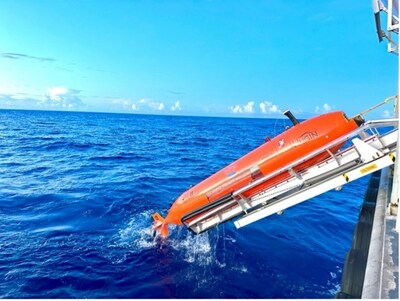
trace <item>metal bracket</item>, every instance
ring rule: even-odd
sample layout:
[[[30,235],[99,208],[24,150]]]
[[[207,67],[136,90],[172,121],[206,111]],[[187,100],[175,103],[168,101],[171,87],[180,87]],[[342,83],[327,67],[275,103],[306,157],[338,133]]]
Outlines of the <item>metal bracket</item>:
[[[365,162],[369,161],[373,159],[376,159],[383,156],[384,155],[381,151],[366,143],[358,138],[354,138],[352,141],[357,151],[360,155],[362,161]]]
[[[328,149],[326,150],[329,154],[332,158],[333,158],[336,163],[337,163],[337,164],[339,168],[340,164],[338,160],[334,154]]]
[[[239,199],[236,199],[237,202],[245,213],[247,214],[247,210],[251,208],[251,207],[248,202],[249,202],[249,199],[245,197],[241,194],[239,194]]]
[[[297,172],[292,169],[294,168],[289,168],[288,170],[289,174],[297,178],[298,180],[303,181],[303,179]]]

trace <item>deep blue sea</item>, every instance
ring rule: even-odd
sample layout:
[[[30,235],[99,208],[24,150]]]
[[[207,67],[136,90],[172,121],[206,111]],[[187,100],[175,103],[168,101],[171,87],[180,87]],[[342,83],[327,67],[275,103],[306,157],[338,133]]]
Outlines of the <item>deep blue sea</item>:
[[[289,209],[281,216],[274,215],[238,230],[230,221],[196,237],[185,228],[175,227],[166,241],[154,241],[149,228],[152,222],[151,214],[156,211],[165,214],[175,198],[188,188],[263,143],[266,136],[272,137],[281,132],[290,121],[283,119],[256,119],[196,117],[0,110],[0,298],[332,298],[339,289],[345,255],[350,247],[353,231],[368,178],[344,186],[342,192],[332,191]]]

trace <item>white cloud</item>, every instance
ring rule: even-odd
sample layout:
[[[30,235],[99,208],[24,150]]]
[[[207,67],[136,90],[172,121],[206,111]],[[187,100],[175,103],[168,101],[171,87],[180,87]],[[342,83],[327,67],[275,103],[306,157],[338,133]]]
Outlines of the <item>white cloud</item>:
[[[121,106],[125,108],[125,109],[129,109],[132,105],[132,100],[123,98],[117,98],[112,100],[112,104]]]
[[[384,110],[382,113],[382,117],[387,118],[392,118],[394,117],[394,113],[388,110]]]
[[[238,105],[234,106],[231,106],[230,108],[231,112],[236,114],[237,113],[242,113],[243,111],[242,107]]]
[[[230,111],[235,114],[243,114],[256,113],[260,112],[263,114],[271,115],[274,114],[279,114],[282,112],[278,105],[272,103],[272,102],[268,101],[264,101],[258,104],[259,112],[257,108],[256,110],[256,105],[254,101],[250,101],[245,105],[236,105],[229,107]]]
[[[176,101],[174,105],[172,107],[171,105],[171,110],[174,111],[179,111],[181,110],[181,106],[180,101]]]
[[[147,101],[148,102],[144,102],[151,110],[160,111],[164,110],[165,106],[163,102],[159,102]]]
[[[140,111],[146,113],[150,113],[156,111],[163,111],[165,110],[165,106],[164,102],[160,102],[149,100],[151,99],[143,98],[138,100],[122,98],[115,98],[110,102],[114,105],[114,109]]]
[[[160,111],[164,110],[165,106],[164,103],[159,103],[157,109]]]
[[[46,89],[44,93],[40,94],[36,94],[18,93],[10,94],[0,93],[0,106],[6,106],[10,108],[35,109],[42,108],[40,109],[61,110],[84,110],[88,108],[82,101],[79,95],[81,91],[64,87],[51,87]]]
[[[244,105],[244,111],[247,113],[253,113],[254,111],[254,101],[249,102],[245,107]]]
[[[162,102],[156,102],[146,98],[143,98],[138,101],[140,107],[142,107],[150,109],[156,111],[163,111],[165,107],[165,104]]]
[[[266,104],[264,103],[260,103],[260,105],[259,106],[262,112],[262,113],[266,113],[267,109],[266,111]]]
[[[51,87],[47,89],[47,95],[49,98],[50,99],[54,101],[60,101],[62,100],[62,96],[67,95],[69,91],[67,88],[63,87]]]
[[[66,88],[67,87],[51,87],[47,89],[47,92],[41,97],[43,98],[36,103],[39,105],[47,108],[62,109],[78,109],[83,107],[83,101],[77,96],[80,92],[79,90]]]
[[[11,95],[13,94],[0,93],[0,107],[15,108],[24,108],[22,109],[30,108],[28,109],[36,108],[37,106],[38,99],[36,99],[28,95],[17,94]]]
[[[273,104],[273,103],[268,101],[264,101],[259,104],[259,107],[260,109],[263,114],[270,114],[281,113],[281,111],[277,105]]]
[[[323,109],[327,112],[331,111],[332,109],[332,108],[329,104],[325,103],[323,106]]]
[[[254,113],[254,101],[250,101],[245,105],[242,106],[238,105],[232,106],[228,109],[230,109],[232,113],[236,114],[241,113]]]
[[[315,108],[315,113],[326,113],[332,111],[334,108],[335,107],[328,104],[329,103],[325,103],[321,106],[323,107],[317,106]]]

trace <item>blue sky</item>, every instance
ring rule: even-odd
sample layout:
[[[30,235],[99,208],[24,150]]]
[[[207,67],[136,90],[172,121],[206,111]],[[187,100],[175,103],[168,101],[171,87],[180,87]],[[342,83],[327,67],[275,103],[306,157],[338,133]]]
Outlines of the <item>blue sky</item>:
[[[299,116],[304,118],[330,110],[343,110],[349,115],[353,115],[397,93],[397,57],[386,52],[386,43],[378,44],[370,0],[284,1],[210,1],[122,1],[87,0],[83,1],[1,0],[0,5],[0,108],[117,112],[153,114],[258,117],[280,117],[282,111],[289,108]],[[389,105],[377,112],[374,117],[381,117],[393,108]]]

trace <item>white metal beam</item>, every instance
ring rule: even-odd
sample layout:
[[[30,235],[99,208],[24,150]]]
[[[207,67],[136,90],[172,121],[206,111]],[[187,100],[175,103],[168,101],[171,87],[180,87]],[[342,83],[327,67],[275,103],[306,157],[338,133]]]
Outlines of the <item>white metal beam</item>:
[[[391,154],[374,161],[373,163],[361,166],[341,175],[336,176],[326,181],[319,184],[316,184],[295,194],[261,208],[247,215],[246,215],[234,222],[235,226],[238,228],[248,225],[263,218],[279,212],[325,192],[346,184],[364,176],[393,164],[393,163]]]

